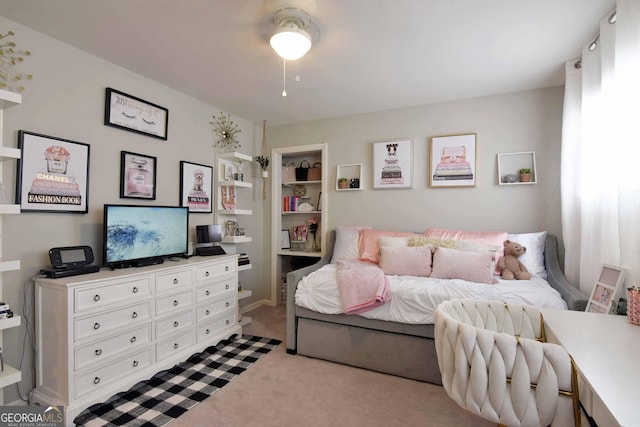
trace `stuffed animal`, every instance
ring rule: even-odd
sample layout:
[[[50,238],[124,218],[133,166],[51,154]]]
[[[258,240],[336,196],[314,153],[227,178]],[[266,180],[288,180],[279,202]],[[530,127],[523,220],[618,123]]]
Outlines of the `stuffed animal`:
[[[520,280],[527,280],[531,278],[531,275],[526,268],[518,258],[526,252],[526,247],[522,246],[516,242],[511,242],[509,239],[504,242],[504,256],[499,259],[497,265],[501,272],[501,277],[506,280],[511,280],[515,279]]]

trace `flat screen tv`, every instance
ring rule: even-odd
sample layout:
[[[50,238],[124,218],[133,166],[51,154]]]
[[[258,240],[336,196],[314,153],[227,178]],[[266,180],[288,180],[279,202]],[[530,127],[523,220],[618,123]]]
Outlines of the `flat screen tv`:
[[[104,265],[113,268],[120,268],[149,265],[162,263],[168,257],[184,256],[188,251],[188,207],[115,205],[104,204],[104,244],[103,259]]]

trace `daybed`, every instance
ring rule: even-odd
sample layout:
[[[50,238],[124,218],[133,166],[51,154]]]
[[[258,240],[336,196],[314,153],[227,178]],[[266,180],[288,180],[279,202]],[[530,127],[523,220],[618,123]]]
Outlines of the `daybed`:
[[[437,384],[442,384],[434,343],[434,329],[433,320],[426,323],[415,324],[364,317],[367,313],[355,314],[328,314],[300,306],[296,302],[296,291],[301,280],[322,268],[330,269],[336,242],[336,230],[332,230],[328,236],[326,253],[316,264],[287,273],[287,300],[286,345],[288,353],[312,357],[394,375]],[[588,298],[568,282],[561,269],[558,258],[558,239],[553,235],[545,233],[544,246],[544,267],[549,285],[557,291],[569,310],[584,310]],[[500,300],[500,296],[492,298]]]

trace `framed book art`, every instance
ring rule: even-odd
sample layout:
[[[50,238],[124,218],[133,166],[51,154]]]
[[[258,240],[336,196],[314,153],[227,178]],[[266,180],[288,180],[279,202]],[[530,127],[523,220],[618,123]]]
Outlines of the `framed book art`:
[[[120,195],[121,198],[131,198],[155,200],[156,196],[156,157],[123,151],[121,151],[121,162]]]
[[[405,189],[412,188],[412,176],[413,140],[409,139],[373,143],[373,189]]]
[[[431,138],[430,147],[430,162],[429,183],[430,187],[436,188],[443,187],[475,187],[476,183],[476,143],[477,135],[473,133],[471,134],[466,134],[442,136],[436,136]]]
[[[180,186],[180,205],[188,207],[190,213],[212,213],[212,191],[213,185],[212,180],[213,172],[213,168],[209,166],[182,161],[180,163],[180,175],[181,179]]]
[[[611,311],[615,297],[626,276],[626,270],[621,268],[603,264],[598,280],[593,288],[585,310],[586,312],[601,313],[607,314]]]
[[[110,126],[156,138],[164,140],[167,140],[168,123],[168,109],[127,94],[111,88],[106,88],[105,101],[105,109],[104,124]]]
[[[21,150],[21,157],[17,170],[17,178],[16,201],[22,212],[51,212],[88,213],[89,164],[90,150],[89,144],[82,143],[55,137],[20,130],[18,143]]]

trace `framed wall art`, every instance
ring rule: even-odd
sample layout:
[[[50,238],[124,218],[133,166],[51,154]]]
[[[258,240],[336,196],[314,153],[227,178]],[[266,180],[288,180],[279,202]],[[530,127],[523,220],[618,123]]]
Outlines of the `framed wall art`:
[[[611,310],[616,295],[625,278],[626,271],[621,268],[603,264],[599,277],[592,291],[585,310],[587,312],[601,313],[608,314]]]
[[[412,188],[412,178],[413,140],[409,139],[373,143],[373,189],[401,189]]]
[[[281,230],[281,249],[291,249],[291,244],[290,231],[287,229],[283,229],[285,230]]]
[[[121,198],[131,198],[155,200],[156,196],[156,157],[148,156],[131,152],[121,151],[120,195]]]
[[[190,213],[212,213],[212,194],[213,184],[212,180],[213,174],[213,167],[184,161],[180,161],[180,206],[188,207]]]
[[[430,187],[475,187],[476,183],[476,143],[477,135],[474,133],[467,134],[440,136],[432,137],[430,143],[430,160],[429,183]]]
[[[21,157],[17,170],[16,203],[20,205],[20,211],[88,213],[88,207],[89,169],[90,145],[65,139],[19,130],[19,147],[21,151]]]
[[[164,140],[167,140],[168,128],[168,109],[116,90],[111,88],[106,88],[104,124],[110,126],[156,138]]]

